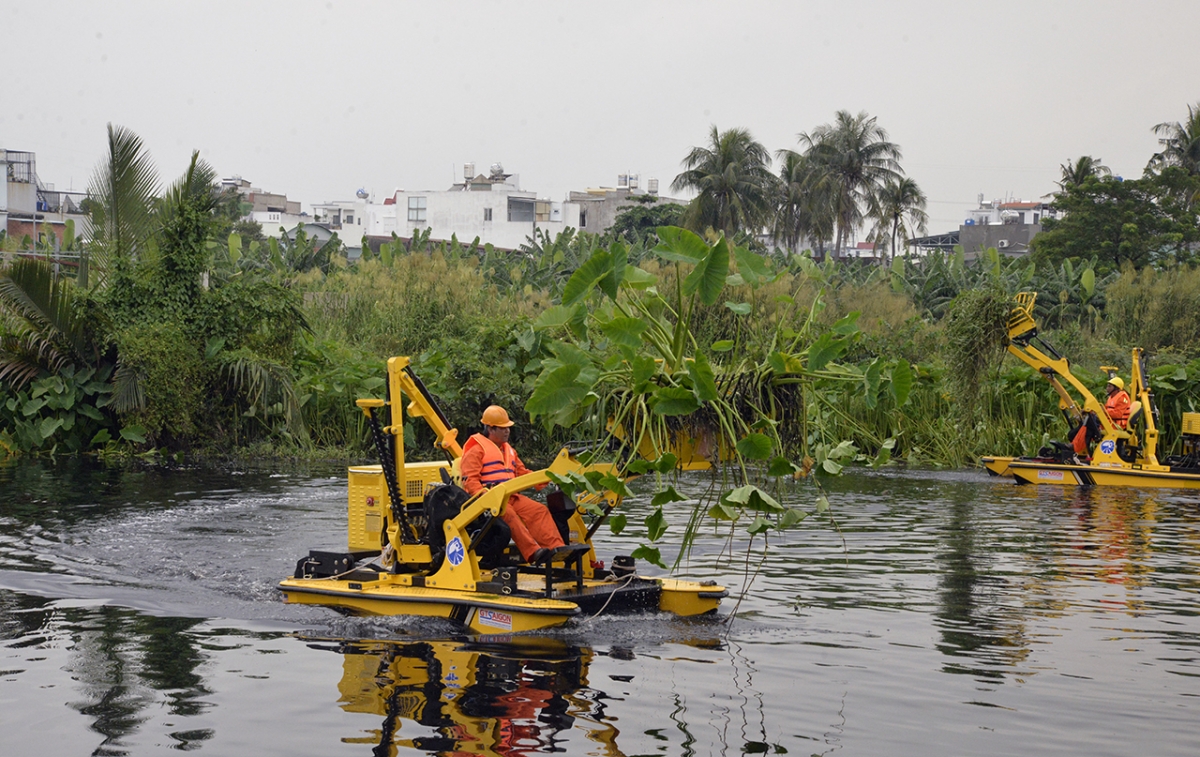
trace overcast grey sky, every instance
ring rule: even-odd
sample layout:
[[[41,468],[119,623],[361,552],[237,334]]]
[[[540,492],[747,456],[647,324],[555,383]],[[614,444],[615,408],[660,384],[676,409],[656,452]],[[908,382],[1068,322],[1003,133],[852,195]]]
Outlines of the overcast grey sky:
[[[182,173],[194,148],[224,176],[235,174],[304,204],[351,198],[360,186],[384,197],[396,189],[445,189],[471,160],[481,170],[497,160],[540,196],[562,200],[567,190],[615,184],[619,172],[660,179],[664,194],[690,147],[704,143],[710,127],[745,127],[771,151],[796,147],[796,135],[832,120],[837,110],[868,111],[903,149],[903,166],[930,198],[931,233],[955,229],[980,194],[1031,200],[1054,190],[1060,164],[1086,153],[1100,158],[1119,175],[1138,176],[1157,147],[1154,124],[1185,119],[1187,105],[1200,102],[1200,2],[1194,0],[987,2],[874,0],[826,2],[353,2],[72,2],[0,0],[5,73],[0,86],[0,147],[36,152],[40,177],[62,189],[83,189],[105,151],[105,124],[125,125],[142,137],[166,182]]]

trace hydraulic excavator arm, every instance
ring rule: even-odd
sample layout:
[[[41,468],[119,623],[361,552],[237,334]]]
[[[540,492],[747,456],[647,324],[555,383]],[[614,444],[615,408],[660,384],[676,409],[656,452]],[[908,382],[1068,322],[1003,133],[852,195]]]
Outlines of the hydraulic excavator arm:
[[[1151,464],[1158,464],[1156,451],[1159,432],[1157,428],[1158,413],[1149,384],[1145,353],[1141,348],[1134,348],[1132,354],[1131,380],[1130,389],[1134,398],[1128,423],[1129,428],[1133,429],[1139,420],[1144,422],[1142,457]]]
[[[1024,292],[1016,295],[1017,304],[1010,313],[1007,326],[1007,351],[1038,371],[1050,384],[1060,398],[1059,405],[1069,423],[1076,425],[1081,422],[1085,413],[1094,412],[1106,436],[1111,435],[1120,438],[1131,438],[1129,432],[1116,426],[1109,417],[1104,407],[1087,388],[1071,372],[1068,360],[1038,336],[1037,324],[1033,316],[1033,308],[1037,293]],[[1058,378],[1062,377],[1084,400],[1081,406]]]

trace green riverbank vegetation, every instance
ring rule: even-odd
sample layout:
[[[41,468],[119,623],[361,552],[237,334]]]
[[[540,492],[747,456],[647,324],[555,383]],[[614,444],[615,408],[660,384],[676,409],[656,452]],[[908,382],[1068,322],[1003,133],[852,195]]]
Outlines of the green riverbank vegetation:
[[[1097,393],[1103,385],[1102,363],[1127,370],[1131,346],[1150,353],[1152,385],[1162,412],[1160,452],[1177,451],[1180,414],[1200,405],[1200,271],[1195,266],[1200,230],[1200,115],[1190,107],[1188,121],[1156,126],[1162,147],[1139,179],[1119,181],[1092,158],[1066,161],[1054,202],[1065,214],[1047,225],[1026,257],[905,254],[903,239],[925,229],[924,195],[901,168],[901,152],[871,116],[839,112],[833,122],[798,135],[798,150],[767,151],[746,129],[712,130],[707,143],[688,152],[674,187],[696,193],[692,205],[634,204],[608,235],[537,234],[515,253],[472,242],[394,239],[350,262],[341,240],[267,239],[256,226],[239,221],[236,199],[215,190],[215,170],[195,155],[179,178],[165,187],[135,133],[110,126],[109,151],[90,184],[91,238],[83,242],[71,230],[63,246],[84,250],[78,268],[56,264],[31,240],[0,239],[0,450],[9,455],[98,454],[369,456],[369,437],[354,398],[381,395],[386,357],[406,354],[454,424],[469,434],[485,406],[499,403],[524,418],[517,441],[527,461],[544,462],[571,438],[601,439],[617,424],[657,440],[662,451],[677,431],[717,430],[716,445],[745,475],[801,476],[859,460],[971,466],[980,454],[1025,454],[1066,433],[1053,393],[1037,374],[1003,352],[1003,322],[1012,294],[1035,290],[1041,330]],[[878,244],[884,264],[813,262],[861,233]],[[408,431],[414,460],[432,449],[427,430],[418,423]]]

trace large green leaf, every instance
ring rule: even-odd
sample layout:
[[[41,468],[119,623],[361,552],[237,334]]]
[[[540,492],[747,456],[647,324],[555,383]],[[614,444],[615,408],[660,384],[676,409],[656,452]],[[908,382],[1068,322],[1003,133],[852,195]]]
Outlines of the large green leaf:
[[[777,477],[787,475],[793,475],[800,470],[800,469],[783,456],[775,456],[770,462],[767,474],[770,476]]]
[[[869,409],[873,409],[877,406],[879,390],[881,382],[882,366],[880,358],[876,358],[868,367],[864,375],[864,381],[865,403]]]
[[[665,490],[656,493],[651,500],[651,506],[658,508],[665,504],[673,502],[685,501],[688,499],[679,493],[673,486],[668,486]]]
[[[658,540],[667,529],[667,524],[660,505],[654,512],[645,519],[645,524],[647,528],[648,538],[653,542]]]
[[[552,415],[581,402],[588,392],[588,386],[577,383],[580,373],[580,365],[568,364],[559,367],[540,379],[538,385],[525,406],[526,411],[533,417],[544,415]]]
[[[702,402],[712,402],[718,400],[718,392],[715,382],[715,375],[711,365],[703,352],[697,352],[694,359],[687,362],[687,368],[693,383],[693,389],[698,400]]]
[[[737,442],[736,449],[744,458],[756,460],[767,460],[771,458],[774,450],[770,437],[760,433],[751,433]]]
[[[635,289],[644,289],[653,286],[657,283],[657,278],[652,274],[641,269],[630,265],[626,265],[621,283],[627,287]]]
[[[711,507],[707,513],[709,517],[719,520],[735,521],[738,517],[737,511],[730,506],[722,502],[717,502]]]
[[[688,415],[699,409],[699,405],[692,391],[682,387],[659,387],[654,394],[653,412],[659,415],[668,416]]]
[[[657,369],[657,364],[655,360],[648,356],[635,356],[631,362],[632,374],[632,379],[635,386],[639,385],[651,379],[654,375]]]
[[[706,257],[710,250],[709,246],[696,233],[677,227],[659,227],[656,232],[660,242],[651,252],[666,260],[674,262],[683,262],[697,264]]]
[[[772,528],[772,523],[761,515],[757,515],[751,524],[747,528],[750,534],[757,535],[766,532]]]
[[[146,429],[139,425],[131,424],[121,429],[120,434],[121,438],[138,444],[145,443],[146,439]]]
[[[793,508],[787,508],[780,519],[778,528],[781,530],[797,524],[804,520],[808,514]]]
[[[862,313],[859,311],[853,311],[844,317],[838,320],[830,329],[833,333],[841,335],[850,335],[856,333],[860,330],[856,322]]]
[[[571,276],[564,287],[561,300],[562,305],[572,305],[586,298],[596,286],[599,281],[611,272],[611,257],[608,251],[604,249],[597,249],[582,266],[577,269]]]
[[[626,246],[619,239],[609,246],[609,264],[608,271],[598,283],[602,291],[612,300],[616,300],[619,287],[624,277],[627,266],[628,255]]]
[[[785,508],[767,493],[756,486],[748,484],[730,491],[721,498],[721,502],[731,507],[762,512],[782,512]]]
[[[683,293],[688,296],[698,291],[702,303],[711,306],[717,303],[725,287],[729,266],[729,250],[727,241],[723,236],[708,252],[705,256],[687,276],[683,283]]]
[[[907,361],[901,358],[893,368],[891,372],[891,383],[893,395],[898,408],[907,403],[914,378],[910,365]]]
[[[639,547],[632,552],[631,556],[636,560],[644,560],[660,568],[667,569],[664,563],[659,549],[640,544]]]
[[[533,329],[540,331],[554,331],[565,327],[582,317],[584,310],[578,305],[556,305],[542,312],[533,323]]]
[[[808,349],[807,369],[811,371],[818,371],[824,369],[829,362],[841,356],[846,347],[846,341],[837,337],[831,332],[825,332]]]
[[[771,276],[770,266],[764,258],[744,247],[734,247],[734,257],[740,274],[747,284],[754,289]]]
[[[622,316],[615,318],[611,321],[601,324],[601,330],[610,340],[616,344],[637,350],[642,344],[641,336],[647,327],[647,323],[641,319]]]

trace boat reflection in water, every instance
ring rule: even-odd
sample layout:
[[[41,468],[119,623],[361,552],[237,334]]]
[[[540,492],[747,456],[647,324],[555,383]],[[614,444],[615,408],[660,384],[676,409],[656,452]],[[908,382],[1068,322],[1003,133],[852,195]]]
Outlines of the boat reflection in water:
[[[400,749],[414,749],[434,753],[462,753],[476,755],[511,755],[562,751],[570,730],[578,728],[607,755],[622,755],[614,742],[619,730],[605,719],[603,695],[588,688],[587,673],[594,652],[553,639],[485,636],[468,639],[412,642],[382,641],[319,641],[310,645],[343,654],[343,675],[338,687],[343,711],[383,717],[379,727],[365,730],[369,736],[343,738],[344,743],[374,743],[376,755],[394,755]]]

